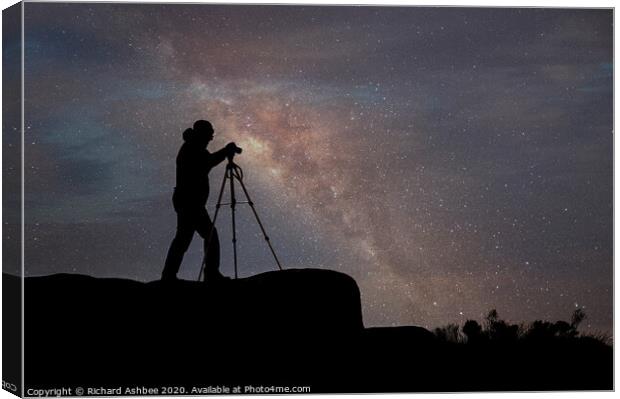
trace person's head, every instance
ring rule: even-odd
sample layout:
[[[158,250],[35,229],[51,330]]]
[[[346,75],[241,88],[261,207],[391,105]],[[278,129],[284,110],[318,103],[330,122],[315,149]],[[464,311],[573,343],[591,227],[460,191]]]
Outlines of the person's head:
[[[209,142],[213,139],[214,134],[214,130],[212,125],[209,121],[203,120],[198,120],[193,124],[193,128],[189,128],[183,133],[183,137],[184,141],[192,143],[203,148],[207,146]]]

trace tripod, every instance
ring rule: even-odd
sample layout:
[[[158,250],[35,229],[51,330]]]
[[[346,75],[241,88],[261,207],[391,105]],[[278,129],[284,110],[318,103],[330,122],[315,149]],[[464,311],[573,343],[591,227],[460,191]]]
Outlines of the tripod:
[[[233,162],[233,156],[229,156],[224,177],[221,186],[212,223],[207,242],[206,249],[198,278],[198,281],[200,281],[206,266],[207,255],[213,235],[218,214],[222,205],[230,205],[231,209],[232,223],[232,237],[234,265],[235,279],[238,278],[237,248],[235,216],[236,204],[248,204],[251,208],[264,237],[279,269],[283,269],[272,246],[270,239],[267,235],[264,227],[256,211],[253,203],[243,182],[243,172],[240,166]],[[246,201],[237,201],[235,194],[235,187],[234,183],[235,179],[239,183],[246,197]],[[230,183],[230,203],[222,203],[222,199],[227,179]]]

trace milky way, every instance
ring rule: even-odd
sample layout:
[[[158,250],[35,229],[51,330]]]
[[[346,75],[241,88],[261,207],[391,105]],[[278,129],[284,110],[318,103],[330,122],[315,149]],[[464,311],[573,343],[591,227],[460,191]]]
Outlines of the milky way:
[[[584,308],[590,329],[612,330],[612,10],[591,10],[162,5],[55,4],[27,3],[25,22],[26,275],[68,272],[149,280],[158,279],[176,223],[170,200],[174,179],[174,161],[183,130],[197,119],[210,119],[217,132],[211,150],[234,141],[245,150],[237,160],[245,172],[245,182],[285,267],[325,267],[352,275],[360,285],[366,325],[438,325],[482,318],[491,308],[512,322],[567,319],[575,308]],[[276,268],[249,209],[239,209],[240,275],[247,276]],[[223,249],[223,273],[232,274],[229,211],[223,209],[218,223]],[[202,247],[196,238],[181,267],[181,278],[197,278]],[[217,192],[224,170],[221,166],[211,172],[211,193]],[[213,212],[214,193],[208,207]]]

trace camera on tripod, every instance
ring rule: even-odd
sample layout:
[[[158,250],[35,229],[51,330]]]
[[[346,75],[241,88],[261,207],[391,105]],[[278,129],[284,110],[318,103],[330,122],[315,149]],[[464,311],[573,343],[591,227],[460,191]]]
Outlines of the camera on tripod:
[[[242,152],[242,148],[238,147],[235,143],[229,143],[226,147],[228,151],[228,153],[227,157],[229,161],[233,161],[232,160],[235,154],[241,154]]]
[[[235,209],[237,204],[248,204],[250,207],[260,228],[264,238],[279,270],[283,270],[282,266],[276,254],[269,237],[260,219],[253,203],[243,181],[243,169],[233,161],[234,154],[241,154],[242,149],[234,143],[229,143],[226,147],[228,151],[228,162],[218,197],[215,212],[207,241],[206,250],[198,278],[199,282],[203,275],[206,266],[207,254],[212,238],[221,205],[230,205],[231,210],[233,254],[235,279],[238,278],[237,249],[236,228]],[[242,190],[245,195],[247,201],[237,201],[235,193],[235,181],[241,186]],[[222,200],[227,181],[229,182],[230,192],[230,202],[224,204]],[[204,280],[206,283],[206,274]]]

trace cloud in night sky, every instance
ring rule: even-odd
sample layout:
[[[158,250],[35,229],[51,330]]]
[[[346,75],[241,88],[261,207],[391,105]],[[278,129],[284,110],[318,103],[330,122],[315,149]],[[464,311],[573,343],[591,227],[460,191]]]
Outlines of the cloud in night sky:
[[[181,132],[196,119],[209,118],[217,129],[213,150],[232,140],[245,149],[238,160],[246,173],[246,183],[285,266],[330,268],[351,274],[360,284],[367,325],[414,324],[432,326],[481,317],[493,307],[510,320],[565,319],[575,307],[584,307],[593,328],[612,329],[612,10],[155,5],[63,4],[27,3],[26,8],[26,230],[27,275],[71,272],[152,280],[159,276],[176,221],[169,196],[174,185],[174,159],[181,142]],[[273,262],[249,212],[241,213],[241,273],[247,275],[272,269]],[[196,278],[202,254],[197,237],[182,265],[182,278]],[[229,217],[223,210],[220,226],[225,272],[230,272]],[[224,172],[221,167],[211,172],[211,193],[217,190]]]

